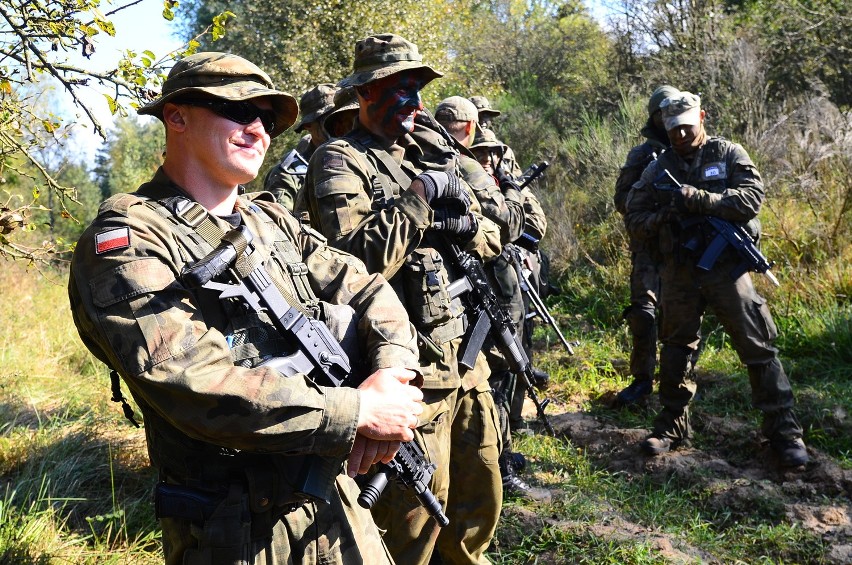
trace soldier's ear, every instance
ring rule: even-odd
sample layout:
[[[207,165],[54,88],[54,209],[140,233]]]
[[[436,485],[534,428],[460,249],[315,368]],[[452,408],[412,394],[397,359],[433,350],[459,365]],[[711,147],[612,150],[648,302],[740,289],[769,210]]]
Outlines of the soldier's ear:
[[[166,103],[163,108],[162,113],[163,117],[163,121],[167,129],[173,129],[178,131],[182,131],[185,129],[186,125],[184,114],[184,107],[179,106],[172,103]]]

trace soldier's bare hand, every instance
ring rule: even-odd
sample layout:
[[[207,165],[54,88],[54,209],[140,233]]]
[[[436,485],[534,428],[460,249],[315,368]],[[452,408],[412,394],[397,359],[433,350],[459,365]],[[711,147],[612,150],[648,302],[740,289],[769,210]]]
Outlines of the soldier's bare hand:
[[[418,416],[423,411],[422,402],[423,394],[421,390],[407,383],[416,376],[415,372],[400,368],[390,368],[377,371],[368,377],[358,388],[361,393],[361,401],[357,426],[358,433],[369,439],[389,441],[410,441],[414,438],[412,430],[418,425]]]
[[[372,440],[360,434],[357,434],[355,440],[347,465],[347,474],[353,478],[358,474],[365,474],[373,464],[380,462],[385,463],[389,462],[396,454],[400,446],[400,442]]]

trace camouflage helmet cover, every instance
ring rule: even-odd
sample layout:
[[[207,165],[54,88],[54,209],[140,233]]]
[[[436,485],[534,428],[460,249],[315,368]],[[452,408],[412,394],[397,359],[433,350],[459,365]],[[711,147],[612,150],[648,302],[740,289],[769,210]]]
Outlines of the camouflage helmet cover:
[[[361,40],[356,43],[352,74],[339,82],[338,87],[360,86],[392,75],[403,71],[412,70],[418,71],[421,77],[427,83],[444,75],[422,63],[422,57],[416,45],[395,34],[386,33],[373,35]]]

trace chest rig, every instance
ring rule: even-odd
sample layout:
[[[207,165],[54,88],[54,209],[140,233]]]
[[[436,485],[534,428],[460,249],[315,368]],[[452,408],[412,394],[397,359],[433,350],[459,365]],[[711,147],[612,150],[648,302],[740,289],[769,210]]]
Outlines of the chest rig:
[[[307,276],[308,270],[294,244],[256,203],[242,198],[237,202],[241,217],[256,236],[251,254],[245,254],[236,261],[235,269],[242,274],[251,271],[258,263],[264,263],[277,288],[290,304],[307,316],[318,319],[320,310],[320,302],[311,289]],[[293,346],[283,340],[266,314],[250,311],[234,299],[220,300],[215,294],[202,289],[195,292],[208,325],[225,334],[235,366],[254,367],[266,359],[290,350]],[[147,199],[145,205],[162,217],[168,220],[174,228],[182,257],[186,265],[194,264],[218,246],[224,234],[230,227],[224,220],[213,218],[203,206],[162,186],[149,183],[140,187],[138,194]]]
[[[418,331],[418,341],[421,357],[433,363],[442,357],[441,346],[465,333],[466,323],[463,304],[460,299],[451,297],[448,288],[451,281],[450,270],[439,251],[427,242],[411,252],[399,273],[392,278],[390,282],[405,305],[412,323]],[[418,174],[414,167],[405,167],[399,164],[364,131],[356,130],[346,137],[356,150],[359,160],[369,161],[366,171],[372,171],[373,209],[378,210],[388,208],[399,194],[401,187],[407,187]]]

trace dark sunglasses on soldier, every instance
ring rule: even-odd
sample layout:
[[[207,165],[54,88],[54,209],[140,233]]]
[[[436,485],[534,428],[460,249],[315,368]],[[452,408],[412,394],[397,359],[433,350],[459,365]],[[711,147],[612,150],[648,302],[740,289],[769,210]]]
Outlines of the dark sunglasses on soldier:
[[[207,108],[216,114],[236,123],[246,125],[251,123],[259,117],[266,133],[271,134],[275,127],[275,113],[271,110],[262,109],[247,101],[231,101],[219,99],[181,99],[175,103]]]

